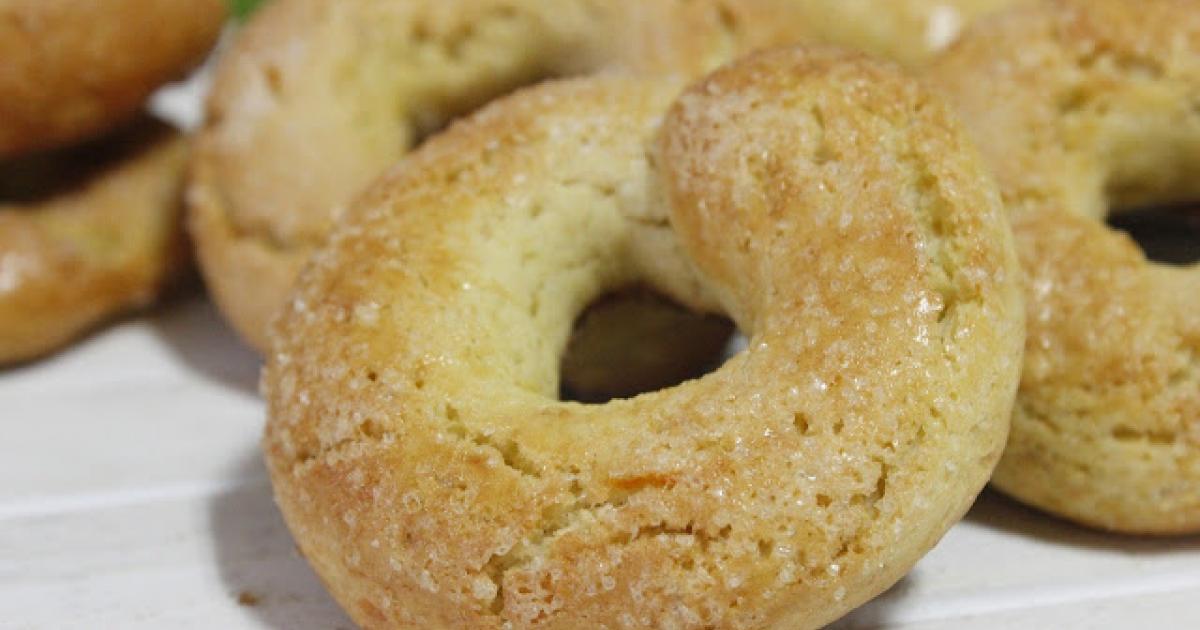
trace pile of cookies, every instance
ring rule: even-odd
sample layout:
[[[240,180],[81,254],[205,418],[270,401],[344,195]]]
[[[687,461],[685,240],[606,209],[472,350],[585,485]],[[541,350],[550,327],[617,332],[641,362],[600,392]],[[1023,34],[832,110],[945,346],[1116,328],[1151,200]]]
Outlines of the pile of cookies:
[[[1200,268],[1152,262],[1130,237],[1105,225],[1112,211],[1196,201],[1200,186],[1200,0],[271,0],[242,27],[217,64],[205,122],[189,162],[187,223],[205,282],[229,322],[267,358],[262,387],[270,412],[263,445],[277,500],[300,549],[345,610],[365,628],[806,628],[831,622],[894,584],[963,515],[985,484],[1056,516],[1115,533],[1163,535],[1200,532]],[[33,356],[14,342],[49,310],[6,313],[7,287],[37,271],[58,293],[24,302],[74,316],[47,348],[112,310],[146,302],[177,260],[171,228],[180,157],[129,148],[111,176],[53,203],[0,212],[0,360]],[[74,141],[135,110],[153,82],[144,78],[137,96],[75,106],[31,92],[22,112],[0,120],[0,156]],[[120,257],[94,213],[121,206],[121,225],[146,225],[138,287],[93,309],[61,307],[85,273],[53,270],[49,252],[103,250],[76,269]],[[2,165],[24,185],[62,184],[57,154]],[[712,372],[702,372],[728,339],[730,320],[748,344]],[[635,366],[611,360],[612,348],[633,346]],[[147,199],[145,212],[92,198]],[[603,401],[562,401],[563,385]],[[186,62],[208,45],[198,28]]]
[[[151,303],[188,258],[181,228],[183,176],[188,148],[177,132],[142,113],[144,102],[155,88],[185,73],[207,55],[226,17],[220,0],[112,0],[105,3],[28,0],[0,2],[0,187],[0,365],[32,359],[58,348],[107,318]]]

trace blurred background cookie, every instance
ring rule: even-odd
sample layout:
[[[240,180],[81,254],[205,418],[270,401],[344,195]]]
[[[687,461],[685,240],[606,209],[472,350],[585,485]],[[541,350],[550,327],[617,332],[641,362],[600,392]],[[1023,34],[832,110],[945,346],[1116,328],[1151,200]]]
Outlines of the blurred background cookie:
[[[897,61],[910,68],[916,68],[925,64],[937,53],[956,41],[966,26],[983,17],[1011,6],[1032,4],[1038,0],[780,0],[802,18],[798,32],[804,39],[845,46]]]
[[[181,230],[182,176],[187,157],[186,141],[167,125],[145,118],[108,137],[80,147],[0,163],[0,364],[28,359],[57,348],[100,321],[119,312],[149,304],[172,275],[184,263],[187,250]]]
[[[654,0],[490,0],[479,2],[360,0],[274,0],[256,15],[221,61],[191,176],[189,221],[205,280],[222,312],[250,344],[266,352],[266,324],[285,302],[296,274],[357,192],[430,134],[496,96],[550,78],[607,71],[694,76],[754,49],[803,40],[836,43],[917,64],[954,39],[965,22],[1018,0],[850,0],[746,0],[741,2]],[[710,322],[666,301],[644,300],[634,309],[609,299],[595,308],[579,330],[583,339],[569,348],[563,376],[568,389],[590,398],[617,395],[656,386],[662,378],[643,380],[648,374],[681,375],[695,369],[666,358],[682,356],[676,341],[691,339],[690,353],[702,364],[718,358],[725,343]],[[593,355],[593,350],[621,346],[616,339],[640,338],[642,352],[622,357],[626,365],[647,359],[644,369],[609,370],[613,358]],[[664,321],[673,321],[679,333],[665,338],[652,337]]]
[[[152,91],[194,67],[213,46],[226,14],[221,0],[0,0],[0,196],[0,364],[30,359],[59,347],[91,326],[117,313],[151,303],[186,259],[188,251],[182,233],[182,183],[188,150],[181,134],[141,112]]]
[[[0,0],[0,133],[0,158],[11,157],[19,153],[53,148],[92,138],[136,116],[148,94],[164,83],[177,78],[204,58],[216,39],[226,14],[222,0]]]

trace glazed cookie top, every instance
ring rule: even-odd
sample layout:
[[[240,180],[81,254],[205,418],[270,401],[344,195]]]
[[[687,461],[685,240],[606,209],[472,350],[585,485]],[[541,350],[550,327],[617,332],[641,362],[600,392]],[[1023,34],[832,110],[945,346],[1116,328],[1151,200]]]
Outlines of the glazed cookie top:
[[[214,43],[225,17],[224,2],[215,0],[0,0],[0,133],[0,159],[29,151],[53,148],[92,138],[134,117],[151,91],[178,76],[200,61]]]
[[[795,49],[745,59],[692,88],[672,107],[677,84],[613,77],[548,84],[503,99],[428,141],[362,197],[308,268],[280,322],[264,383],[271,416],[264,443],[278,500],[302,550],[340,602],[365,627],[816,627],[890,586],[961,515],[987,479],[1004,443],[1023,337],[1015,258],[994,185],[947,109],[891,66],[831,51]],[[556,401],[559,358],[576,315],[594,297],[635,282],[681,299],[714,300],[750,335],[749,348],[709,375],[682,385],[596,406]]]

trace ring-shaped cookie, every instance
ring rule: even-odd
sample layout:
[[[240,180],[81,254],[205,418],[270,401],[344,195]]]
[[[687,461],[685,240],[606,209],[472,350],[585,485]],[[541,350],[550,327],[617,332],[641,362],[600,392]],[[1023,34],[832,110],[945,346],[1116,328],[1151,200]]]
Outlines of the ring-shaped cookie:
[[[271,411],[264,444],[278,503],[303,553],[349,613],[365,627],[578,628],[588,627],[807,628],[827,623],[893,584],[962,514],[986,481],[1003,445],[1018,375],[1023,334],[1018,267],[994,185],[947,108],[890,65],[827,50],[787,49],[751,57],[711,76],[683,94],[668,81],[610,77],[547,84],[498,101],[426,143],[363,196],[307,269],[278,323],[263,386]],[[750,337],[749,347],[714,372],[675,387],[595,406],[557,401],[559,358],[576,315],[595,296],[638,282],[698,306],[716,299]]]
[[[145,119],[108,138],[81,147],[0,163],[0,364],[31,359],[59,347],[106,318],[150,303],[183,263],[186,251],[182,229],[182,186],[187,153],[185,140],[164,124]]]
[[[770,45],[816,40],[865,49],[917,62],[951,40],[965,21],[1017,0],[695,0],[486,0],[480,1],[276,0],[255,16],[220,64],[209,104],[209,120],[198,144],[190,201],[190,224],[207,284],[226,317],[250,344],[265,352],[267,323],[281,307],[301,266],[357,193],[428,134],[499,95],[549,77],[575,76],[609,70],[696,76],[741,54]]]
[[[1025,273],[1029,332],[1025,365],[1009,444],[993,480],[999,489],[1031,505],[1094,527],[1133,533],[1200,532],[1200,267],[1151,263],[1128,236],[1104,225],[1110,210],[1200,199],[1200,2],[1189,0],[1071,0],[1018,11],[973,29],[931,69],[931,81],[951,98],[996,173],[1009,208]]]
[[[200,61],[213,45],[225,16],[223,0],[0,0],[0,117],[0,159],[91,139],[138,116],[147,95],[164,83],[175,78]]]

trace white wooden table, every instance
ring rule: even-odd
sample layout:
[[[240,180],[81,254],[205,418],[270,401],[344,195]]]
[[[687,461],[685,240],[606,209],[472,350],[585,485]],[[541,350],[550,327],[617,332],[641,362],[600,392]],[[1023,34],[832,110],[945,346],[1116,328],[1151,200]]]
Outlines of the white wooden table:
[[[271,628],[304,630],[352,627],[296,552],[274,505],[257,449],[264,409],[256,395],[257,359],[235,339],[206,301],[195,295],[103,332],[50,359],[0,374],[0,628]],[[1200,628],[1200,538],[1157,541],[1099,535],[1048,519],[987,493],[968,516],[894,590],[840,622],[838,628]]]

